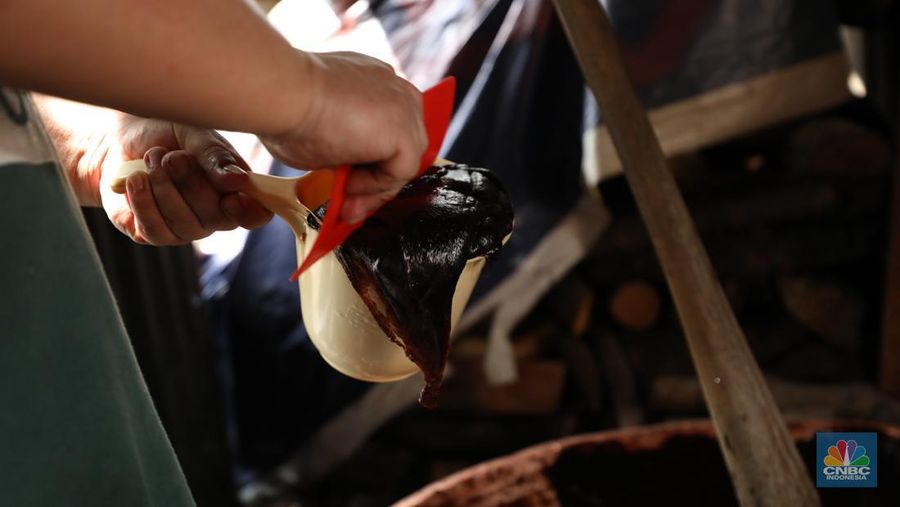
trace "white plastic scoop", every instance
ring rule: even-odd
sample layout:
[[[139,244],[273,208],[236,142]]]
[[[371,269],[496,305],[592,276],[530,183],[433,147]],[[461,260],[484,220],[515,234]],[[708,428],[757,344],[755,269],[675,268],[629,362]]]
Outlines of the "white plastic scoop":
[[[384,382],[402,379],[418,372],[418,367],[407,358],[402,348],[386,336],[351,283],[333,251],[323,256],[298,277],[303,320],[312,341],[326,361],[337,370],[349,376],[365,381]],[[328,199],[331,187],[332,171],[310,171],[302,177],[279,177],[249,172],[249,184],[242,190],[288,223],[295,234],[298,266],[307,255],[319,232],[307,226],[308,215]],[[451,319],[451,330],[459,320],[485,263],[485,257],[476,257],[467,262],[458,280],[452,302]],[[147,170],[141,159],[124,163],[110,185],[115,192],[124,193],[124,179],[133,172]],[[452,163],[438,158],[434,164],[442,165]]]

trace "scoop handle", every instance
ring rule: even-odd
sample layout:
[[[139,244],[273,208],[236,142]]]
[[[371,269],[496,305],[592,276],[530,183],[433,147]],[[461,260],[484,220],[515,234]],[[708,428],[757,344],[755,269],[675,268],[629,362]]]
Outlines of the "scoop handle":
[[[252,172],[248,172],[249,182],[241,191],[260,201],[269,210],[278,213],[281,208],[292,205],[293,201],[297,201],[308,210],[316,209],[327,200],[334,178],[334,171],[328,170],[316,170],[299,177],[282,177]],[[129,176],[137,172],[149,172],[142,159],[136,159],[122,163],[108,185],[113,192],[120,194],[126,193],[126,181]]]
[[[129,176],[137,172],[147,172],[146,165],[142,159],[135,159],[124,163],[117,169],[115,174],[109,185],[112,191],[118,194],[126,194],[126,181]]]
[[[301,180],[307,179],[311,182],[315,181],[316,185],[324,185],[330,190],[331,176],[311,178],[285,177],[272,176],[264,174],[248,172],[249,179],[247,185],[240,190],[258,201],[269,210],[279,214],[286,208],[304,207],[308,209],[313,209],[324,201],[324,198],[316,204],[311,205],[299,198],[310,193],[302,190],[308,185],[301,185]],[[125,162],[119,166],[109,185],[112,191],[119,194],[126,194],[126,180],[133,174],[140,172],[148,173],[148,169],[142,159],[136,159]],[[315,171],[319,173],[326,173],[331,171]]]

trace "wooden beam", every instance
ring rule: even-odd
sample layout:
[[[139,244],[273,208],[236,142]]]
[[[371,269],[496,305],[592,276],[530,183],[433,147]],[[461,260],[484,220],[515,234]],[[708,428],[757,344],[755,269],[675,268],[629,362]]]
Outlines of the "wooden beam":
[[[726,86],[648,111],[650,120],[659,140],[664,154],[669,157],[690,152],[846,102],[853,98],[847,86],[849,66],[843,51],[818,57],[753,78]],[[597,167],[592,167],[589,159],[587,170],[597,181],[622,173],[622,163],[615,149],[609,129],[604,123],[585,134],[585,144],[592,144],[596,152]]]

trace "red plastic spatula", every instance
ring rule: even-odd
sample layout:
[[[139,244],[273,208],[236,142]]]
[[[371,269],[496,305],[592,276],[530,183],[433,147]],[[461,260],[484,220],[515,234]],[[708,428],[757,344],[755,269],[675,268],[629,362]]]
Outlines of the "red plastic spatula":
[[[302,273],[323,256],[338,246],[355,230],[365,222],[350,223],[343,220],[340,212],[344,202],[347,178],[351,168],[348,164],[335,169],[329,204],[319,233],[309,253],[291,277],[292,282],[296,280]],[[423,115],[428,138],[428,146],[422,157],[418,176],[422,175],[434,162],[442,144],[452,113],[455,90],[455,78],[449,76],[423,93]]]

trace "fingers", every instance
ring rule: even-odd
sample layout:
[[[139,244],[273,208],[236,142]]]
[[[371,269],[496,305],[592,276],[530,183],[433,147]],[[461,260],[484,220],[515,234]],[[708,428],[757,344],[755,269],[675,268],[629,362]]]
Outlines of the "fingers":
[[[382,165],[365,167],[359,166],[350,171],[345,189],[346,198],[341,212],[342,218],[352,223],[358,222],[379,208],[382,204],[395,196],[405,184],[417,175],[419,167],[419,161],[414,155],[407,152],[402,152]]]
[[[346,220],[353,222],[361,220],[376,210],[386,201],[394,197],[401,188],[418,174],[422,155],[428,145],[427,133],[423,123],[421,94],[408,80],[396,79],[400,87],[404,89],[406,106],[404,110],[406,114],[396,119],[395,130],[398,134],[396,148],[393,154],[375,166],[356,168],[348,175],[347,198],[341,213]]]
[[[221,208],[238,226],[249,229],[257,228],[269,222],[273,216],[273,213],[264,207],[257,201],[244,194],[236,193],[224,195],[221,199]]]
[[[238,226],[253,228],[264,225],[273,215],[254,200],[238,192],[247,184],[249,167],[224,138],[214,131],[153,120],[135,118],[124,126],[122,149],[106,159],[101,175],[100,200],[110,219],[117,228],[137,242],[158,245],[182,244],[205,237],[216,231],[233,229]],[[125,195],[118,194],[111,184],[122,162],[143,154],[147,172],[129,176],[125,184]]]
[[[249,167],[228,142],[217,131],[175,125],[175,133],[184,151],[174,152],[166,157],[176,157],[187,162],[193,161],[193,171],[185,176],[184,180],[177,185],[204,225],[213,230],[224,230],[238,226],[250,229],[262,226],[272,218],[273,214],[252,198],[237,192],[247,184]],[[217,195],[218,201],[211,198],[210,190]],[[199,195],[203,193],[206,197],[201,199]],[[208,187],[203,183],[209,183]]]
[[[192,155],[200,166],[205,172],[214,189],[221,193],[236,192],[246,184],[249,167],[243,159],[236,153],[228,142],[217,132],[213,130],[188,127],[177,125],[175,129],[175,133],[183,150]]]
[[[126,181],[127,202],[122,203],[116,208],[107,205],[107,210],[114,224],[136,242],[161,246],[184,244],[207,236],[216,231],[233,229],[238,226],[253,228],[263,225],[271,219],[272,214],[253,199],[239,193],[220,194],[207,178],[207,174],[190,154],[183,151],[166,152],[164,148],[153,148],[144,156],[149,172],[132,174]]]
[[[147,243],[161,246],[182,244],[186,241],[177,237],[169,227],[156,204],[150,185],[150,180],[148,175],[144,173],[134,173],[126,181],[126,191],[132,212],[133,224],[123,224],[136,242]]]
[[[191,155],[184,151],[174,151],[166,154],[156,166],[148,165],[156,201],[174,232],[183,239],[194,239],[203,237],[217,230],[231,230],[237,226],[236,221],[224,212],[220,205],[221,197],[207,177],[205,172]]]
[[[350,223],[356,223],[366,219],[376,211],[384,204],[396,195],[396,191],[390,191],[385,193],[368,195],[350,196],[346,196],[341,212],[341,218]]]
[[[421,156],[427,146],[427,137],[423,125],[420,132],[416,132],[407,145],[401,147],[394,156],[379,165],[361,166],[354,167],[348,176],[345,201],[341,213],[345,220],[354,223],[364,219],[397,194],[404,185],[417,176],[420,168]]]
[[[421,157],[427,145],[427,136],[423,121],[422,94],[409,82],[397,76],[389,64],[355,53],[320,53],[306,55],[309,60],[310,86],[306,93],[313,98],[299,122],[276,135],[262,135],[261,140],[274,156],[291,166],[316,169],[344,164],[372,164],[368,169],[356,168],[350,173],[347,184],[347,198],[341,212],[347,220],[356,221],[373,211],[417,174]]]

